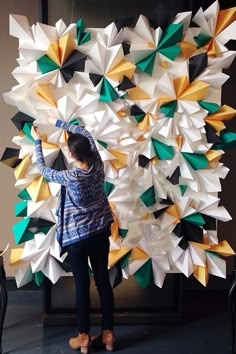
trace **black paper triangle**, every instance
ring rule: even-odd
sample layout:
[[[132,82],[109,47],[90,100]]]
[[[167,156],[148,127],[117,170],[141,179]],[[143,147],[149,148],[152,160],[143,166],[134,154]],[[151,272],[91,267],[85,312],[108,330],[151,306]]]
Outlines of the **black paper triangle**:
[[[73,76],[75,71],[84,71],[85,63],[87,56],[79,51],[75,49],[67,60],[65,61],[60,70],[62,74],[62,75],[66,82],[69,82],[70,80]]]
[[[205,127],[206,135],[208,143],[213,143],[213,144],[217,143],[221,143],[221,140],[219,136],[217,136],[216,132],[214,130],[210,125],[206,123]]]
[[[128,77],[124,76],[122,82],[119,84],[118,89],[119,90],[125,91],[126,90],[136,87],[136,86]]]
[[[156,219],[165,212],[165,210],[169,207],[165,207],[162,209],[158,210],[154,212],[153,213],[153,214],[155,218]]]
[[[99,82],[103,79],[103,75],[91,73],[90,72],[89,77],[92,82],[94,86],[97,86]]]
[[[208,58],[207,53],[202,53],[195,56],[189,58],[189,80],[190,82],[194,81],[196,77],[200,75],[205,68],[207,67],[208,63]]]
[[[52,166],[52,168],[58,171],[66,170],[67,168],[65,161],[64,155],[63,154],[61,150],[60,150]]]
[[[168,180],[174,185],[180,184],[179,183],[180,171],[180,167],[178,166],[175,170],[171,177],[167,177],[167,181]]]
[[[150,160],[144,155],[139,155],[138,160],[138,164],[139,166],[144,168],[145,167],[147,166]]]
[[[206,230],[216,230],[216,219],[212,217],[202,214],[201,215],[203,218],[205,222],[204,226],[202,227]]]
[[[19,112],[15,114],[11,120],[15,126],[16,126],[18,130],[22,130],[25,123],[28,122],[34,122],[35,119],[21,112]]]
[[[19,159],[19,154],[20,150],[19,149],[11,148],[7,147],[4,152],[0,160],[3,163],[12,168],[14,168],[23,160]]]
[[[144,114],[145,116],[145,112],[140,108],[136,105],[132,105],[130,109],[130,114],[133,116]]]
[[[130,53],[130,47],[131,45],[130,44],[126,42],[122,42],[122,44],[124,55],[126,55]]]
[[[122,28],[127,27],[132,27],[134,23],[134,18],[132,17],[127,17],[129,18],[124,18],[116,19],[114,22],[118,31],[119,32]]]

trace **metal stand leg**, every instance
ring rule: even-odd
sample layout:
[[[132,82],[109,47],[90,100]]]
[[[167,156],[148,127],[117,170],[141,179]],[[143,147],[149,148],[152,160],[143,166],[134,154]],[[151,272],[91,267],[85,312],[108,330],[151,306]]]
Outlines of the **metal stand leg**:
[[[234,281],[230,289],[228,297],[228,305],[230,317],[231,333],[231,353],[234,354],[235,354],[235,299],[236,293],[235,295],[236,287],[236,270],[234,270]]]
[[[6,285],[6,278],[3,260],[3,256],[0,256],[0,354],[2,354],[2,338],[3,326],[6,312],[8,297]]]

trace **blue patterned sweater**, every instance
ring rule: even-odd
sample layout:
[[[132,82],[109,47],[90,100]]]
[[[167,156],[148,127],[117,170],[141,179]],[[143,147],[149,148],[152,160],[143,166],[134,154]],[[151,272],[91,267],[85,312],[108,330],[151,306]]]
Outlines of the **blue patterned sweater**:
[[[61,248],[61,255],[66,251],[66,247],[81,240],[91,237],[102,230],[106,231],[110,226],[113,221],[112,213],[106,196],[104,190],[104,166],[96,147],[95,143],[91,135],[85,128],[76,126],[72,124],[57,120],[56,126],[75,134],[81,134],[88,138],[90,142],[92,150],[96,153],[97,158],[87,172],[79,168],[68,170],[58,171],[46,166],[45,165],[40,139],[35,141],[37,166],[40,174],[48,180],[62,185],[61,191],[58,203],[56,214],[58,218],[57,223],[57,238]]]

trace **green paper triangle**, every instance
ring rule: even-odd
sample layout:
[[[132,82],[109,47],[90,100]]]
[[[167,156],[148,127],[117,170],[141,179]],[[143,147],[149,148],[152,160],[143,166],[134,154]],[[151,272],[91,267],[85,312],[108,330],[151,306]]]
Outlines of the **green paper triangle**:
[[[119,261],[119,263],[122,269],[124,269],[128,263],[130,255],[132,251],[130,251],[122,257]]]
[[[70,124],[73,124],[77,126],[79,125],[78,119],[77,118],[73,118],[70,122]]]
[[[148,207],[156,203],[155,191],[154,186],[152,186],[146,190],[140,197],[140,198],[147,207]]]
[[[17,196],[23,200],[32,200],[27,190],[25,189],[21,191],[20,191]]]
[[[213,114],[219,110],[220,108],[221,107],[217,104],[213,102],[202,101],[200,100],[199,99],[198,103],[201,107],[209,112],[208,114]]]
[[[50,229],[51,229],[52,225],[46,225],[48,226],[39,227],[39,231],[37,232],[41,232],[45,234],[46,235]]]
[[[160,160],[172,159],[174,155],[174,150],[172,146],[169,146],[153,138],[151,138],[154,149],[156,154]]]
[[[208,166],[209,165],[209,161],[208,160],[205,156],[206,155],[195,153],[190,153],[182,152],[182,154],[184,157],[195,171],[196,170],[202,169]]]
[[[81,45],[91,40],[91,36],[90,32],[84,32],[82,35],[82,37],[81,35],[79,40],[78,38],[78,45]]]
[[[125,238],[128,232],[128,229],[125,229],[119,228],[119,235],[123,238]]]
[[[12,229],[14,236],[16,244],[19,244],[30,240],[34,238],[34,233],[30,232],[32,231],[27,230],[28,225],[30,222],[30,218],[24,218],[19,222],[13,225]]]
[[[184,196],[186,189],[187,191],[188,186],[186,185],[179,185],[182,197],[183,196]]]
[[[57,64],[46,55],[45,55],[43,56],[37,60],[37,63],[42,74],[44,74],[57,69],[61,67]]]
[[[108,144],[100,140],[97,140],[98,143],[105,148],[107,148]]]
[[[167,117],[171,117],[172,119],[175,113],[177,104],[177,100],[175,100],[170,102],[169,102],[162,105],[160,108],[161,113],[162,113]]]
[[[76,23],[76,25],[77,31],[84,32],[85,28],[85,21],[84,23],[83,19],[79,19]]]
[[[194,39],[196,43],[198,48],[202,47],[203,46],[207,43],[209,42],[209,41],[212,37],[208,35],[202,34],[204,33],[200,33],[199,35],[194,37]]]
[[[39,288],[43,282],[45,278],[44,274],[40,271],[39,271],[35,273],[34,272],[33,277],[34,281]]]
[[[30,138],[33,142],[34,140],[31,135],[31,128],[33,124],[32,122],[26,122],[23,127],[23,129],[22,129],[24,133],[25,133],[28,138]]]
[[[183,218],[182,219],[188,222],[197,226],[201,226],[205,224],[205,220],[204,219],[200,213],[195,213],[190,215],[189,215]]]
[[[102,102],[111,102],[119,98],[119,96],[115,90],[106,78],[103,78],[99,101]]]
[[[156,51],[155,51],[149,55],[148,56],[137,63],[136,64],[136,65],[139,70],[148,74],[151,76],[152,74],[155,61],[156,55]]]
[[[160,41],[158,45],[158,50],[164,48],[172,46],[179,42],[181,42],[183,33],[183,25],[180,23],[176,24],[170,24],[167,28],[165,32],[164,32]]]
[[[24,217],[27,216],[27,201],[22,201],[15,204],[15,214],[16,218],[18,216]]]
[[[220,138],[222,141],[223,146],[224,148],[235,147],[236,145],[236,133],[225,129],[223,130],[222,130],[220,134]]]
[[[134,118],[137,123],[140,123],[144,118],[146,114],[145,113],[143,114],[134,115]]]
[[[105,181],[104,184],[104,189],[106,196],[110,196],[109,195],[113,189],[114,188],[114,184],[111,183],[107,181]]]
[[[164,48],[158,49],[158,53],[162,54],[163,55],[171,60],[173,60],[173,62],[180,53],[181,52],[181,48],[177,45],[174,45],[166,48]]]
[[[152,262],[150,258],[135,274],[134,272],[134,276],[136,280],[142,288],[145,288],[153,282],[153,277]]]

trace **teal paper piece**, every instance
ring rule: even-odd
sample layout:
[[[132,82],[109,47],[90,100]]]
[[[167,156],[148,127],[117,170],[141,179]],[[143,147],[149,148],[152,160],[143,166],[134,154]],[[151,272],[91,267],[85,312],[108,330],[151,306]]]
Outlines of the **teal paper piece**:
[[[100,140],[97,140],[98,143],[105,148],[107,148],[108,144]]]
[[[211,36],[201,33],[199,35],[194,37],[194,39],[196,43],[198,48],[199,48],[203,46],[209,42],[209,40],[213,39],[212,38]]]
[[[34,281],[39,288],[42,284],[45,278],[44,274],[40,271],[39,271],[35,273],[34,272],[33,277]]]
[[[196,170],[202,169],[208,166],[209,164],[209,162],[205,155],[200,154],[196,153],[190,153],[182,152],[182,154],[184,157],[195,171]]]
[[[170,24],[167,28],[163,34],[161,39],[158,45],[158,52],[159,50],[159,49],[166,48],[174,45],[177,43],[182,41],[183,31],[183,25],[180,23],[176,24]]]
[[[102,83],[99,100],[101,102],[111,102],[119,98],[119,96],[115,90],[106,78],[104,76]]]
[[[21,199],[24,200],[32,200],[27,190],[25,189],[23,189],[23,190],[19,192],[17,196]]]
[[[31,128],[33,124],[32,122],[26,122],[23,127],[23,129],[22,129],[24,133],[25,133],[28,138],[30,138],[33,142],[34,140],[31,135]]]
[[[140,198],[147,207],[148,207],[156,203],[155,191],[154,186],[152,186],[146,190],[140,197]]]
[[[128,229],[125,229],[119,228],[119,235],[123,238],[125,238],[128,232]]]
[[[80,19],[76,22],[77,34],[77,39],[78,45],[81,45],[89,41],[91,38],[90,32],[85,32],[85,24],[83,20],[81,19]]]
[[[172,146],[169,146],[153,138],[151,138],[152,142],[155,152],[159,159],[159,160],[163,160],[172,159],[174,156],[174,150]]]
[[[183,196],[184,196],[185,193],[188,187],[187,185],[179,185],[182,197]]]
[[[51,59],[46,55],[40,57],[37,61],[38,66],[43,75],[44,74],[47,73],[60,68],[61,67],[57,64]]]
[[[174,115],[176,110],[177,104],[177,100],[176,100],[169,102],[162,105],[160,108],[161,113],[163,113],[166,117],[173,118]]]
[[[145,113],[143,114],[134,115],[134,118],[137,123],[140,123],[144,118],[146,114]]]
[[[13,225],[12,229],[14,236],[14,237],[16,244],[24,243],[25,242],[33,239],[34,237],[34,233],[28,230],[27,229],[28,226],[30,222],[30,218],[25,218]]]
[[[179,54],[180,54],[181,50],[180,46],[176,45],[171,46],[166,48],[158,48],[158,52],[171,60],[174,61]]]
[[[15,204],[15,216],[17,217],[21,216],[19,217],[26,217],[27,215],[27,203],[28,205],[27,201],[23,200],[25,201],[21,201]]]
[[[148,56],[137,63],[136,64],[137,68],[141,71],[146,73],[151,76],[152,74],[155,61],[156,55],[156,49],[154,52],[149,55]]]
[[[111,183],[107,181],[105,181],[104,184],[104,189],[106,196],[110,196],[109,195],[114,188],[114,184]]]
[[[200,213],[196,213],[189,215],[183,218],[182,219],[188,222],[197,226],[202,226],[206,223],[204,219]]]
[[[134,273],[134,276],[136,280],[141,287],[141,288],[145,288],[152,283],[153,283],[153,275],[152,262],[150,258],[138,271]]]
[[[209,112],[208,114],[213,114],[220,110],[220,106],[217,104],[213,102],[211,102],[203,101],[199,100],[198,103],[201,107]]]

